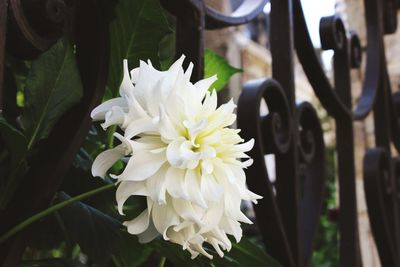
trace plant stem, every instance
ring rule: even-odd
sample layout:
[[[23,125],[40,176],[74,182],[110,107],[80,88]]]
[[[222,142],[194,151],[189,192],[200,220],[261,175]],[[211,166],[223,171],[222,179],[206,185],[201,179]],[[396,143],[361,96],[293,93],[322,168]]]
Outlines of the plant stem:
[[[117,125],[114,125],[110,126],[107,130],[107,140],[106,145],[107,149],[110,149],[114,147],[114,133],[115,133],[117,129]]]
[[[158,267],[164,267],[166,261],[166,257],[162,257],[159,263]]]
[[[81,194],[59,203],[48,208],[30,217],[18,224],[2,235],[0,237],[0,244],[2,243],[15,234],[19,232],[28,226],[37,221],[53,213],[54,212],[59,210],[73,203],[89,197],[108,190],[114,188],[116,184],[108,184],[106,185],[87,192]]]

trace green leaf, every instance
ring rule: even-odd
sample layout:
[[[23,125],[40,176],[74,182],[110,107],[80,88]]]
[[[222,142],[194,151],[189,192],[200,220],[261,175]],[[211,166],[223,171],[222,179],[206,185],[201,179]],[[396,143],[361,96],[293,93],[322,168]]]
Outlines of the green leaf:
[[[223,89],[228,82],[231,76],[238,72],[242,72],[242,70],[234,67],[229,64],[225,59],[209,49],[205,49],[205,58],[204,77],[207,78],[212,76],[216,74],[218,79],[217,81],[213,83],[210,88],[214,88],[217,92]]]
[[[127,233],[122,234],[122,238],[117,250],[112,256],[114,264],[118,267],[138,267],[143,265],[147,261],[151,254],[153,250],[148,246],[139,243],[137,237]]]
[[[24,135],[17,129],[11,125],[0,115],[0,134],[3,142],[7,148],[9,152],[11,159],[11,169],[12,169],[18,166],[21,160],[25,157],[27,150],[27,141]]]
[[[277,267],[281,267],[283,266],[265,252],[265,249],[253,241],[245,237],[238,243],[233,243],[232,250],[226,255],[240,263],[244,266]]]
[[[72,47],[66,39],[62,39],[37,59],[33,61],[28,76],[24,93],[24,107],[21,118],[29,141],[28,145],[28,149],[32,148],[36,142],[47,137],[57,120],[71,107],[79,101],[82,95],[82,87]]]
[[[59,258],[49,258],[51,259],[31,260],[27,261],[23,261],[19,266],[20,267],[88,267],[88,265],[85,265],[77,261],[69,259]]]
[[[6,66],[5,70],[4,71],[4,76],[3,103],[3,110],[2,114],[7,120],[11,122],[15,122],[17,117],[18,117],[20,111],[18,107],[16,102],[18,89],[16,80],[14,74],[12,70]]]
[[[123,59],[128,59],[129,69],[139,66],[139,60],[145,60],[150,59],[152,63],[156,68],[160,68],[159,57],[159,44],[165,35],[171,31],[169,28],[162,9],[158,0],[120,0],[115,10],[116,18],[111,24],[110,32],[111,40],[111,60],[108,81],[108,86],[111,91],[111,98],[117,95],[123,75]]]
[[[27,151],[28,143],[24,135],[17,129],[10,124],[0,115],[0,135],[3,143],[8,151],[10,161],[8,166],[7,178],[1,180],[0,191],[0,209],[3,209],[13,194],[16,188],[20,182],[22,175],[27,169],[25,159]]]
[[[102,264],[106,263],[114,252],[121,239],[121,235],[120,231],[122,227],[119,221],[104,213],[82,202],[76,202],[58,211],[69,238],[74,242],[78,243],[82,251],[91,259],[97,263]],[[57,193],[56,202],[63,202],[71,198],[66,194],[62,192],[58,194]]]
[[[187,250],[183,250],[182,246],[169,242],[165,241],[161,239],[157,239],[148,244],[162,257],[167,257],[168,261],[172,262],[175,267],[204,267],[208,266],[207,262],[210,261],[204,257],[198,257],[195,259],[191,259],[190,254]]]

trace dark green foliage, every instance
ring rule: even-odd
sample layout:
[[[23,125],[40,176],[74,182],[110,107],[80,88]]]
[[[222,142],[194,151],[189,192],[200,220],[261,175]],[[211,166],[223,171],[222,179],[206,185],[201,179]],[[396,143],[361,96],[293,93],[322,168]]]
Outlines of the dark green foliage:
[[[7,177],[2,183],[0,190],[0,208],[4,208],[13,193],[20,182],[27,168],[26,163],[26,158],[33,148],[36,142],[47,137],[54,125],[58,120],[66,111],[80,100],[82,93],[82,87],[73,51],[72,46],[67,40],[61,39],[46,52],[29,64],[30,68],[26,68],[27,64],[22,62],[9,64],[15,66],[15,75],[17,78],[21,73],[21,65],[27,72],[27,78],[19,77],[19,83],[24,85],[24,93],[22,114],[18,121],[22,123],[23,132],[17,129],[10,124],[2,117],[0,123],[0,128],[2,141],[8,149],[11,158],[11,162]],[[12,95],[17,99],[17,93],[16,91],[17,81],[7,83],[8,87],[6,95]],[[13,100],[18,104],[18,99]],[[13,106],[8,102],[8,107]],[[11,97],[6,100],[9,102]]]
[[[335,267],[339,265],[338,244],[339,237],[338,234],[339,226],[337,221],[332,220],[329,213],[331,209],[335,209],[337,206],[336,199],[335,168],[335,147],[326,147],[327,179],[325,191],[326,193],[322,213],[315,243],[315,248],[312,260],[312,266],[319,267]]]
[[[78,261],[69,259],[57,258],[49,258],[51,259],[35,260],[29,261],[25,261],[20,264],[20,267],[87,267],[87,265],[83,264]]]
[[[235,259],[239,262],[248,264],[248,266],[256,266],[277,267],[281,267],[281,265],[265,252],[265,249],[255,242],[245,237],[238,243],[234,244],[233,245],[232,251],[227,255]]]
[[[117,267],[136,267],[140,266],[145,263],[153,252],[153,249],[149,246],[141,244],[138,242],[137,238],[125,232],[121,234],[121,241],[113,256],[113,261]]]
[[[18,107],[16,101],[18,88],[17,90],[17,82],[15,78],[11,69],[6,67],[4,73],[4,88],[6,88],[4,91],[3,102],[4,102],[3,106],[4,110],[2,114],[6,119],[12,123],[14,123],[20,111]]]
[[[99,264],[104,264],[110,259],[111,255],[115,250],[121,239],[120,236],[120,230],[122,226],[119,221],[104,213],[82,202],[76,202],[64,208],[59,211],[60,218],[70,239],[78,244],[84,253],[90,257],[94,261]],[[56,195],[55,203],[61,202],[70,198],[67,194],[61,192]]]
[[[109,70],[108,85],[110,91],[108,97],[115,97],[118,92],[120,83],[123,76],[123,59],[127,59],[129,64],[129,69],[139,66],[139,60],[147,61],[149,59],[156,68],[160,68],[159,53],[159,43],[170,30],[158,0],[120,0],[115,10],[116,18],[112,21],[110,29],[111,37],[111,61]]]
[[[26,164],[25,159],[28,147],[27,141],[23,133],[10,124],[0,115],[0,125],[1,147],[2,152],[5,156],[1,159],[2,163],[1,166],[3,171],[2,175],[2,179],[0,181],[0,209],[3,209],[11,197],[19,183],[22,175],[26,172]]]
[[[10,165],[11,169],[16,168],[20,163],[23,158],[24,158],[27,151],[27,141],[23,133],[10,124],[0,115],[0,131],[1,139],[6,147],[10,156]]]
[[[28,148],[32,148],[35,142],[47,137],[57,120],[71,107],[79,101],[82,95],[82,86],[71,44],[66,40],[63,39],[58,42],[48,51],[41,55],[38,59],[34,60],[27,78],[24,94],[24,107],[21,118],[28,140]]]

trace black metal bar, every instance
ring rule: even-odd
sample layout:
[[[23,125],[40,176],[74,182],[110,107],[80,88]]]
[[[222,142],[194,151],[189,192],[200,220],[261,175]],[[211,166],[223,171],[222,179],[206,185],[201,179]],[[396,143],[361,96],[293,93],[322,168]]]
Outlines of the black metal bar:
[[[7,18],[8,0],[0,0],[0,110],[3,110],[3,93],[5,64],[4,65],[5,59],[5,52],[6,38]]]
[[[255,138],[255,142],[254,149],[248,153],[254,160],[254,164],[246,170],[249,188],[258,194],[264,196],[264,199],[260,200],[258,205],[254,206],[257,216],[257,220],[266,248],[270,254],[285,266],[296,266],[290,245],[290,236],[288,236],[281,217],[281,213],[275,195],[268,173],[265,167],[264,155],[270,153],[287,152],[291,141],[290,133],[292,128],[290,123],[290,112],[288,103],[283,90],[277,82],[272,80],[267,80],[264,82],[259,81],[246,84],[238,104],[238,124],[242,131],[242,137],[248,139]],[[262,98],[266,102],[271,113],[264,119],[260,118],[259,112]],[[283,120],[283,124],[278,123]]]
[[[187,58],[184,63],[185,69],[191,61],[194,65],[191,80],[196,81],[203,78],[204,68],[204,41],[205,19],[205,5],[203,1],[195,0],[180,1],[174,0],[160,0],[163,6],[176,16],[176,57],[179,57],[184,54]]]
[[[292,141],[288,152],[283,154],[276,154],[276,174],[277,178],[276,182],[277,200],[282,219],[286,232],[289,237],[289,242],[294,258],[295,266],[302,266],[301,236],[302,234],[300,223],[299,166],[297,146],[298,142],[298,131],[296,117],[296,112],[293,59],[293,27],[292,4],[292,0],[271,0],[271,15],[270,19],[271,25],[271,38],[270,42],[272,58],[272,64],[273,78],[280,83],[287,97],[291,114],[289,118],[289,122],[292,126],[291,137]]]
[[[351,115],[346,117],[336,119],[336,141],[338,164],[339,190],[339,199],[340,207],[339,211],[340,243],[340,262],[341,266],[362,266],[359,242],[358,219],[357,205],[355,161],[353,124]],[[334,79],[336,92],[340,98],[350,111],[352,107],[351,82],[350,73],[351,63],[346,35],[343,25],[340,20],[333,18],[332,26],[336,26],[336,31],[332,33],[335,34],[341,42],[337,42],[337,48],[334,55]]]

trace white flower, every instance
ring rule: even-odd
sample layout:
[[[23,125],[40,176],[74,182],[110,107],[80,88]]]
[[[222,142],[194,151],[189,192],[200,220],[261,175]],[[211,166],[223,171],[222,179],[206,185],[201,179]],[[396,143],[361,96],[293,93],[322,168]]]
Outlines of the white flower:
[[[245,153],[253,147],[254,139],[244,143],[238,134],[240,130],[226,128],[234,123],[236,116],[232,113],[236,105],[231,101],[217,108],[217,96],[215,90],[210,93],[209,88],[217,80],[216,76],[201,80],[193,85],[190,80],[193,64],[184,72],[182,66],[184,55],[167,70],[163,72],[154,69],[150,63],[140,62],[140,67],[128,72],[127,61],[124,61],[124,75],[120,90],[121,97],[108,100],[93,110],[91,115],[94,120],[101,120],[104,129],[112,125],[118,125],[124,134],[115,134],[121,144],[98,155],[93,164],[92,171],[93,176],[104,177],[109,168],[119,159],[124,159],[127,163],[123,173],[111,176],[120,182],[116,195],[119,211],[122,215],[124,202],[132,195],[147,196],[147,209],[134,219],[124,223],[129,233],[139,235],[140,242],[149,242],[160,234],[167,240],[181,245],[190,252],[193,258],[200,253],[212,259],[212,256],[204,250],[202,243],[206,242],[213,246],[219,255],[223,256],[222,250],[230,250],[231,243],[226,234],[234,236],[238,243],[243,233],[239,222],[252,223],[241,211],[240,206],[242,200],[250,200],[254,202],[261,197],[246,189],[244,168],[253,163]]]

